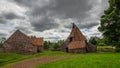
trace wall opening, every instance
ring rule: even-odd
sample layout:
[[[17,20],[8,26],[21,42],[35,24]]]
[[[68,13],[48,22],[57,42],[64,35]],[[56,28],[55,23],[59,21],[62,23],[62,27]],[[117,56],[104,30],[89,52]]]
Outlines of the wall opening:
[[[66,47],[66,52],[68,52],[68,47]]]

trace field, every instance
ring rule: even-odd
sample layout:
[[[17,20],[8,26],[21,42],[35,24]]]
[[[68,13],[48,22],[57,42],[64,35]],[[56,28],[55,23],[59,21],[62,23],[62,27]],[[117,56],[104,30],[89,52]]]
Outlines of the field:
[[[56,68],[57,65],[57,68],[120,68],[120,54],[118,53],[106,53],[98,54],[92,53],[94,54],[90,53],[92,54],[86,54],[74,55],[74,57],[67,59],[54,62],[53,62],[46,64],[38,66],[36,67],[39,68]]]
[[[45,51],[45,52],[32,55],[24,55],[11,53],[0,53],[0,68],[3,66],[5,66],[6,67],[7,66],[8,68],[8,66],[12,64],[12,63],[15,64],[20,61],[22,61],[32,59],[39,57],[48,56],[57,56],[55,55],[60,56],[64,56],[69,54],[62,52],[57,52]]]
[[[67,56],[68,58],[56,60],[57,61],[50,61],[46,63],[37,64],[37,65],[33,67],[35,68],[56,68],[57,65],[57,68],[120,68],[120,53],[110,52],[103,52],[91,53],[79,54],[75,54],[60,52],[59,51],[55,52],[49,51],[45,51],[45,52],[37,54],[31,55],[24,55],[16,54],[4,53],[0,53],[0,68],[13,68],[8,66],[12,65],[13,65],[13,66],[18,64],[19,62],[24,63],[25,63],[25,60],[32,62],[31,60],[35,60],[33,59],[41,57],[43,58],[42,61],[40,60],[42,63],[45,59],[46,60],[45,56],[46,57],[50,59],[52,58],[49,57],[60,57]],[[55,60],[55,59],[51,59],[53,60]]]

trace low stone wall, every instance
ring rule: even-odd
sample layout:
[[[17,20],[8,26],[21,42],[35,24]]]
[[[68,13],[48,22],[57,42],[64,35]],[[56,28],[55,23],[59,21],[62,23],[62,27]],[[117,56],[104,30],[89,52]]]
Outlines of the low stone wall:
[[[86,53],[86,49],[84,48],[79,48],[77,49],[69,49],[68,52],[71,53]]]
[[[3,52],[3,48],[0,48],[0,52]]]

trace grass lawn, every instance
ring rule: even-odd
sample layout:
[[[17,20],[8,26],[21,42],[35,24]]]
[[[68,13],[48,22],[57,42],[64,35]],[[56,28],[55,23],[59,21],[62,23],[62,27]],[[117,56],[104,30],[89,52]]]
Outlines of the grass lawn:
[[[115,53],[113,52],[109,53],[111,52],[97,53],[93,53],[77,54],[73,54],[61,52],[55,52],[49,51],[45,51],[45,52],[32,55],[24,55],[9,53],[0,53],[0,66],[4,66],[2,65],[6,66],[8,65],[9,67],[9,64],[14,62],[15,63],[19,61],[21,61],[27,59],[29,60],[30,59],[43,56],[57,56],[55,55],[59,56],[63,56],[67,55],[72,57],[66,59],[53,62],[52,62],[45,64],[40,65],[35,68],[120,68],[120,53]]]
[[[0,66],[1,66],[5,64],[12,63],[10,62],[15,62],[15,61],[24,57],[27,57],[24,55],[17,54],[7,53],[0,53]]]
[[[70,58],[63,60],[58,61],[49,63],[48,64],[44,64],[36,67],[37,68],[120,68],[120,53],[89,53],[85,54],[73,54],[75,55],[71,58]]]
[[[11,53],[0,53],[0,66],[1,66],[11,63],[23,60],[28,59],[29,59],[42,56],[49,56],[54,55],[52,56],[57,55],[66,55],[68,53],[61,52],[57,52],[45,51],[45,52],[32,55],[24,55]]]

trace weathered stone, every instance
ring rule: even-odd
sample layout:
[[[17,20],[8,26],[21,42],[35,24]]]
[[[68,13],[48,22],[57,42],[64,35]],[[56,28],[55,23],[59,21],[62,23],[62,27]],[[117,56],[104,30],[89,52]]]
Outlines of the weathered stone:
[[[21,31],[17,30],[11,37],[6,40],[8,41],[5,41],[4,45],[3,43],[3,48],[4,52],[14,53],[25,54],[34,54],[38,52],[38,45],[34,45],[36,44],[32,41],[31,42],[31,38],[27,36],[23,33]],[[39,47],[40,45],[43,49],[43,45],[40,44]],[[40,43],[43,43],[43,41],[40,41]],[[44,50],[42,49],[40,52],[41,52]],[[44,40],[41,38],[40,38],[40,39]],[[37,42],[39,42],[38,40]],[[34,39],[33,38],[33,40],[34,40]]]

